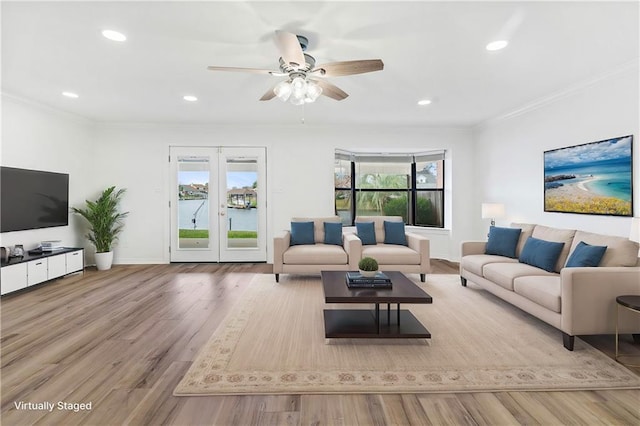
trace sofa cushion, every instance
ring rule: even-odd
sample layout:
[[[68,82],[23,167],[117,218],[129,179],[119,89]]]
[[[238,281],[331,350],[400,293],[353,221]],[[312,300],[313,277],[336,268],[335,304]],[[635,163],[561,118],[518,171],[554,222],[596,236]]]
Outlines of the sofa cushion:
[[[360,239],[363,245],[376,245],[376,235],[374,226],[374,222],[360,222],[356,224],[356,229],[357,235]]]
[[[580,241],[573,251],[571,253],[566,263],[566,267],[597,267],[601,261],[604,254],[607,249],[607,246],[600,246],[590,245]]]
[[[561,279],[559,275],[553,275],[549,276],[527,276],[519,277],[514,279],[514,292],[548,309],[558,313],[561,313]]]
[[[551,242],[562,242],[564,245],[561,251],[555,266],[554,271],[559,272],[566,262],[576,230],[561,229],[557,228],[552,228],[540,225],[536,225],[532,233],[532,237]]]
[[[539,239],[533,237],[529,237],[519,257],[519,261],[545,270],[549,272],[554,272],[555,267],[558,258],[563,248],[564,243],[548,241]]]
[[[314,222],[291,222],[291,234],[290,245],[298,245],[315,244],[314,233]]]
[[[405,232],[405,226],[404,222],[400,222],[384,221],[384,244],[388,244],[401,245],[407,246],[407,242]]]
[[[599,266],[604,267],[635,266],[638,260],[638,243],[631,241],[627,238],[615,236],[611,236],[581,231],[576,231],[571,250],[572,252],[581,241],[591,245],[608,246]]]
[[[473,273],[482,277],[484,265],[491,263],[505,263],[509,262],[513,263],[517,263],[519,261],[516,259],[508,258],[503,256],[480,254],[475,255],[469,255],[463,256],[460,263],[462,269]]]
[[[291,246],[283,253],[283,263],[286,264],[312,265],[317,264],[328,264],[343,265],[348,263],[348,257],[342,246],[330,245],[320,243],[312,245],[301,245]]]
[[[513,228],[517,228],[521,229],[521,231],[518,242],[516,250],[516,258],[519,257],[526,241],[532,235],[534,227],[535,229],[535,224],[517,223],[512,223],[511,226]]]
[[[509,262],[507,263],[494,263],[486,264],[483,268],[483,276],[488,280],[509,290],[513,291],[513,283],[514,279],[523,276],[544,276],[557,275],[529,265],[515,262]]]
[[[400,216],[358,216],[355,220],[356,224],[360,222],[373,222],[374,224],[376,240],[376,243],[384,243],[385,239],[384,224],[385,221],[396,222],[403,222],[404,224],[404,219]]]
[[[324,230],[324,244],[342,245],[343,241],[342,240],[342,222],[323,222]]]
[[[398,245],[376,244],[376,245],[362,246],[362,257],[371,257],[377,260],[380,265],[420,265],[420,254],[408,247]]]
[[[330,216],[326,217],[295,217],[291,219],[291,222],[314,222],[314,238],[316,242],[324,242],[324,222],[341,222],[341,218],[338,216]]]
[[[521,231],[519,228],[508,228],[492,226],[491,225],[489,233],[488,240],[485,250],[485,254],[503,256],[514,258],[516,257],[516,249]]]

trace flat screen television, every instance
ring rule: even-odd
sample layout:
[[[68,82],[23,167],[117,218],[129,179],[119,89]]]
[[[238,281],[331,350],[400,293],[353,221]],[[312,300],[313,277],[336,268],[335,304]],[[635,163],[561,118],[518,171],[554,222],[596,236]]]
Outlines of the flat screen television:
[[[5,232],[63,226],[67,226],[69,222],[69,175],[67,174],[7,167],[0,167],[0,232]]]

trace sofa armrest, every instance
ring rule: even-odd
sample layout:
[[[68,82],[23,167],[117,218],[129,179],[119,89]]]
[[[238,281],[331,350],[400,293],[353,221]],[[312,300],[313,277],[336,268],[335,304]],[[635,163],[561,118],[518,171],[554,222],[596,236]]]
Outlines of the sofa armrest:
[[[561,330],[569,335],[594,334],[611,334],[615,333],[616,297],[622,295],[640,295],[640,267],[578,267],[574,268],[562,268],[561,273]],[[621,331],[640,333],[640,315],[631,316],[621,313]]]
[[[425,236],[414,233],[409,233],[405,233],[408,247],[415,251],[419,253],[420,257],[420,269],[421,273],[428,273],[431,271],[430,264],[430,240]]]
[[[358,263],[362,256],[362,243],[359,237],[354,233],[345,233],[343,237],[343,246],[348,256],[349,270],[353,271],[358,270]]]
[[[290,244],[290,231],[286,230],[288,231],[284,231],[279,235],[274,237],[273,268],[273,273],[279,274],[283,272],[283,255],[285,251],[289,248]]]
[[[484,241],[463,241],[461,244],[461,258],[467,255],[484,254],[485,252],[487,242]]]

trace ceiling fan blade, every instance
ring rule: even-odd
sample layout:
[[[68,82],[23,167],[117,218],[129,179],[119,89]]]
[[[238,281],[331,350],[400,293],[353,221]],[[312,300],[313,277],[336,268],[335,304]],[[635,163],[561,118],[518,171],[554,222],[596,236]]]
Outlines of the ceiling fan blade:
[[[276,30],[276,43],[280,52],[283,61],[288,64],[293,64],[296,66],[304,66],[306,61],[299,41],[296,35],[285,31]]]
[[[275,85],[269,89],[260,99],[260,101],[267,101],[272,99],[276,96],[274,91]]]
[[[341,89],[331,83],[324,80],[314,80],[316,79],[310,80],[318,84],[322,89],[322,95],[326,96],[339,101],[344,99],[348,97],[349,95]]]
[[[313,70],[313,72],[320,71],[322,76],[330,77],[334,77],[359,74],[383,70],[384,66],[382,60],[378,59],[373,59],[369,60],[359,60],[336,62],[324,64],[320,65]]]
[[[244,72],[260,74],[280,74],[280,71],[275,71],[263,69],[248,68],[232,67],[210,66],[206,69],[213,71],[223,71],[240,72]]]

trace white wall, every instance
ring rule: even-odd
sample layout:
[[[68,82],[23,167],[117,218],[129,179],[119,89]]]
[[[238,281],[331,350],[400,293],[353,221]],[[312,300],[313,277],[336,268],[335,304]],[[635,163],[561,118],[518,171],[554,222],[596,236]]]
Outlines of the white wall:
[[[90,185],[94,126],[90,121],[43,106],[27,102],[2,94],[2,136],[0,154],[0,164],[6,166],[64,173],[69,173],[69,198],[70,206],[83,204]],[[86,245],[78,218],[70,215],[70,226],[47,228],[36,230],[8,232],[0,234],[0,246],[11,246],[22,243],[27,250],[35,248],[43,240],[61,240],[64,245],[82,247]]]
[[[630,218],[621,217],[543,212],[543,151],[627,135],[634,134],[634,216],[640,216],[640,169],[639,98],[638,69],[637,64],[618,73],[603,77],[540,103],[537,107],[510,117],[489,122],[475,129],[474,138],[476,149],[475,184],[478,190],[477,195],[469,210],[475,222],[475,237],[479,238],[486,234],[488,220],[480,220],[480,206],[481,202],[496,202],[505,204],[507,217],[497,221],[497,225],[507,225],[512,221],[544,224],[550,226],[604,233],[628,237],[630,228]]]
[[[114,125],[99,125],[96,142],[95,184],[99,187],[114,185],[127,188],[122,208],[130,212],[114,258],[116,263],[141,263],[168,262],[169,230],[169,168],[168,160],[169,146],[263,146],[267,148],[268,262],[272,262],[272,238],[275,233],[289,228],[290,217],[332,215],[334,208],[333,172],[334,152],[335,148],[380,151],[446,149],[449,160],[447,168],[452,186],[446,195],[456,194],[451,211],[447,213],[449,230],[424,231],[432,240],[432,257],[457,258],[460,239],[471,233],[471,224],[466,220],[468,200],[473,197],[472,176],[473,153],[471,149],[470,133],[466,130],[450,129],[368,127],[315,127],[310,125],[294,124],[290,126],[236,126]]]

